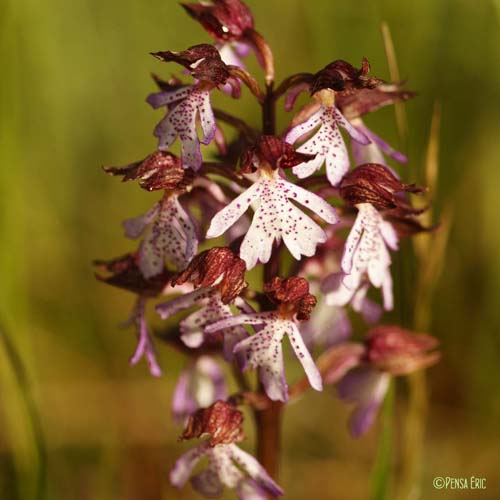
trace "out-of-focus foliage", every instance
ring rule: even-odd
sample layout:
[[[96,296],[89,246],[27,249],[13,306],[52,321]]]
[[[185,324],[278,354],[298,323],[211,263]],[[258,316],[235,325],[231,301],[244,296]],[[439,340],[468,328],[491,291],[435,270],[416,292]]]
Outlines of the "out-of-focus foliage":
[[[182,358],[159,346],[165,377],[152,381],[145,366],[129,368],[126,361],[134,346],[133,332],[119,330],[116,325],[127,316],[132,297],[94,281],[90,262],[93,258],[120,255],[133,247],[123,237],[119,221],[142,212],[156,197],[104,175],[100,165],[123,164],[143,157],[156,146],[151,130],[160,117],[143,102],[154,86],[148,75],[152,71],[168,76],[171,68],[147,55],[151,51],[184,48],[209,38],[172,0],[93,0],[4,0],[0,6],[0,327],[24,363],[25,381],[3,342],[0,346],[0,497],[12,500],[34,498],[45,477],[49,499],[121,499],[196,498],[189,487],[175,494],[168,485],[168,470],[184,446],[174,442],[180,430],[170,419],[169,401]],[[488,488],[480,498],[499,498],[498,455],[500,313],[500,232],[497,228],[500,208],[500,64],[499,3],[482,0],[356,1],[249,0],[260,30],[276,52],[278,80],[292,72],[315,70],[340,57],[358,65],[366,55],[376,76],[389,77],[380,30],[382,20],[391,28],[401,74],[420,95],[406,106],[409,138],[398,143],[412,160],[402,169],[405,179],[421,181],[433,106],[439,100],[442,109],[439,192],[431,194],[438,213],[451,201],[454,220],[444,269],[432,302],[432,333],[442,340],[443,362],[429,372],[430,412],[422,488],[424,498],[455,498],[455,492],[433,490],[433,476],[486,476]],[[289,499],[356,499],[369,497],[370,475],[376,448],[376,430],[361,441],[352,441],[345,431],[346,410],[328,394],[313,394],[288,409],[285,425],[282,483]],[[385,109],[369,118],[373,128],[395,145],[399,142],[392,109]],[[223,95],[218,100],[256,124],[261,120],[248,96],[234,103]],[[397,301],[406,305],[401,314],[409,321],[414,271],[404,274]],[[409,246],[404,249],[403,261],[412,259]],[[479,498],[478,493],[470,490],[462,498]],[[284,111],[279,113],[282,126],[286,124]]]

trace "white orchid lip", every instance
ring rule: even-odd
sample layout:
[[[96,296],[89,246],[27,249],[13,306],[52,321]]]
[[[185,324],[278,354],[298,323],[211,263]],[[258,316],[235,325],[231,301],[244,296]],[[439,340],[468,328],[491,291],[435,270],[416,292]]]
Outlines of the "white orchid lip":
[[[259,178],[252,186],[236,198],[213,218],[207,233],[207,238],[214,238],[223,234],[244,214],[251,204],[255,203],[257,207],[249,230],[244,238],[240,248],[240,257],[247,263],[247,269],[253,268],[259,261],[263,263],[269,262],[274,242],[282,240],[295,259],[300,260],[302,255],[309,256],[314,255],[317,244],[326,242],[326,235],[323,229],[307,215],[299,209],[292,201],[306,207],[328,223],[333,224],[338,222],[338,218],[334,209],[330,204],[318,196],[282,178],[277,170],[259,169]]]

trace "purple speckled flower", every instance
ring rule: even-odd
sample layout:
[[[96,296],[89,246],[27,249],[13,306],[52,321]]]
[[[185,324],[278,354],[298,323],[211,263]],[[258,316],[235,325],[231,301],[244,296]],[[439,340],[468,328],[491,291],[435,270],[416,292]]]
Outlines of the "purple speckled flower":
[[[265,263],[270,260],[274,240],[283,241],[291,253],[296,259],[300,260],[301,255],[310,256],[314,255],[317,244],[326,241],[326,235],[323,229],[307,215],[296,207],[290,200],[294,201],[310,209],[328,223],[332,224],[338,221],[335,211],[331,205],[318,196],[289,182],[281,177],[278,170],[259,169],[259,178],[250,188],[236,198],[213,218],[207,233],[207,238],[215,238],[225,233],[246,211],[252,203],[258,204],[250,227],[240,247],[240,256],[246,263],[248,269],[254,267],[258,261]]]
[[[370,140],[367,136],[352,125],[333,104],[333,98],[330,103],[328,97],[332,91],[323,90],[319,92],[321,103],[320,108],[305,121],[295,126],[287,133],[286,141],[293,144],[305,137],[310,137],[296,150],[301,153],[316,154],[315,158],[294,167],[293,172],[300,178],[309,177],[326,163],[326,174],[329,181],[333,186],[337,185],[348,170],[350,163],[348,153],[343,139],[339,130],[339,126],[345,129],[353,140],[364,145],[369,144]]]
[[[265,500],[268,494],[276,498],[283,495],[283,491],[272,479],[254,457],[242,450],[234,443],[218,445],[211,447],[206,441],[188,451],[178,459],[170,474],[170,480],[174,486],[181,488],[187,481],[197,463],[204,457],[208,458],[208,467],[191,479],[192,486],[198,491],[209,498],[219,497],[222,493],[224,486],[235,490],[239,499],[244,500]]]
[[[337,384],[337,395],[344,401],[355,405],[349,420],[349,428],[352,435],[358,437],[364,434],[372,425],[388,390],[392,377],[406,374],[434,365],[440,358],[439,352],[433,350],[438,344],[435,338],[425,334],[418,334],[394,325],[381,325],[374,328],[367,333],[364,343],[346,343],[333,347],[327,355],[328,365],[323,366],[324,380],[326,384]]]
[[[227,396],[227,389],[223,373],[217,362],[208,356],[201,356],[187,366],[180,375],[173,395],[172,410],[175,419],[179,421],[183,420],[200,408],[209,406],[217,400],[225,400]]]
[[[205,331],[210,333],[218,330],[245,324],[259,326],[259,331],[250,337],[239,342],[234,348],[234,352],[243,369],[260,367],[260,377],[269,398],[273,400],[288,401],[288,388],[285,377],[282,350],[282,339],[287,335],[294,351],[302,365],[312,387],[318,391],[322,390],[321,376],[305,344],[294,320],[281,315],[277,312],[264,312],[262,313],[243,314],[224,319],[206,327]]]
[[[158,274],[164,269],[164,263],[165,259],[178,270],[183,270],[196,253],[198,245],[198,241],[194,224],[191,218],[181,205],[176,195],[168,195],[157,203],[145,214],[135,218],[126,220],[123,224],[126,236],[133,239],[139,238],[149,224],[153,224],[141,243],[138,256],[139,269],[145,278],[149,278]]]
[[[362,288],[366,283],[365,277],[367,276],[372,285],[382,289],[385,310],[391,310],[393,306],[392,279],[390,272],[391,259],[387,246],[395,251],[398,247],[398,237],[390,223],[384,220],[377,210],[370,203],[362,203],[357,205],[358,215],[347,239],[341,263],[341,273],[330,275],[323,284],[322,289],[326,296],[327,304],[342,306],[354,300],[360,310],[366,305],[365,301],[366,289]],[[361,295],[356,297],[356,293],[361,289]]]
[[[167,106],[167,114],[155,128],[154,135],[159,138],[158,149],[163,151],[167,150],[179,136],[181,143],[181,155],[183,167],[198,170],[202,162],[200,143],[207,145],[214,139],[216,131],[216,123],[210,101],[210,91],[196,86],[188,86],[172,91],[167,91],[150,94],[146,101],[155,109],[163,106]],[[197,122],[198,116],[200,120],[203,136],[199,138],[197,128]]]
[[[152,339],[149,333],[146,320],[145,313],[146,299],[140,296],[137,301],[131,318],[127,321],[126,325],[134,325],[136,329],[138,341],[135,351],[130,360],[130,364],[134,365],[138,363],[142,357],[146,358],[151,375],[158,377],[162,376],[162,371],[158,363]]]
[[[181,339],[189,348],[196,348],[201,346],[205,340],[215,339],[215,333],[223,335],[224,349],[224,356],[228,361],[232,360],[234,345],[249,335],[241,325],[213,330],[214,335],[210,336],[204,331],[204,327],[217,321],[232,317],[233,313],[230,306],[222,302],[220,294],[217,290],[206,288],[199,288],[191,292],[158,305],[156,309],[162,319],[166,319],[179,312],[195,306],[201,306],[180,322]],[[252,310],[240,297],[235,298],[235,304],[240,310],[247,311]]]

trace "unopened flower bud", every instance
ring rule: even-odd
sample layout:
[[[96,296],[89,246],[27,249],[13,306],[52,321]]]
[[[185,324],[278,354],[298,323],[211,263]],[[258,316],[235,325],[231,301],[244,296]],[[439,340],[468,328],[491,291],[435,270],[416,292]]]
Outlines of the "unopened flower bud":
[[[417,334],[395,325],[381,325],[371,330],[368,334],[365,343],[367,347],[366,358],[369,363],[380,370],[395,375],[403,375],[435,364],[440,359],[440,354],[432,349],[437,348],[438,342],[436,338],[426,334]]]
[[[180,440],[186,440],[207,436],[211,436],[208,442],[211,447],[221,444],[230,444],[242,441],[245,437],[242,425],[244,418],[243,414],[232,405],[223,401],[219,400],[207,408],[197,410],[189,419]]]
[[[216,247],[205,251],[194,257],[186,269],[175,277],[172,281],[172,286],[181,285],[188,281],[192,283],[195,287],[215,287],[220,291],[222,303],[226,304],[234,300],[248,284],[244,280],[246,268],[245,262],[234,254],[230,248],[226,247]]]
[[[194,179],[195,174],[193,170],[183,168],[180,158],[171,153],[163,151],[157,151],[141,161],[135,162],[123,167],[103,167],[106,173],[116,176],[123,176],[123,181],[138,180],[140,187],[148,191],[161,190],[174,190],[185,191],[187,187]]]
[[[382,165],[373,163],[366,163],[352,170],[344,176],[339,186],[339,193],[345,202],[351,205],[356,205],[365,203],[369,203],[379,210],[398,209],[406,215],[422,212],[414,208],[403,198],[397,194],[403,192],[419,193],[425,190],[417,186],[402,183],[388,168]]]

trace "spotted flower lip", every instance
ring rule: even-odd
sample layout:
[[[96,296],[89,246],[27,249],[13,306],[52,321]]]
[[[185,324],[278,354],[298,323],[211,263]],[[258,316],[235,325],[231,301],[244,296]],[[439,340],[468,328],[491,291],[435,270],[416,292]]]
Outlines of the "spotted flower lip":
[[[124,221],[125,235],[132,239],[137,239],[144,233],[147,227],[151,226],[140,246],[138,254],[138,266],[145,278],[150,278],[162,272],[165,265],[165,259],[178,269],[183,269],[196,254],[198,243],[195,226],[191,218],[180,203],[176,195],[166,196],[146,213],[138,217]]]
[[[245,279],[246,266],[244,261],[233,253],[231,249],[227,247],[215,247],[202,253],[193,258],[185,270],[173,278],[172,282],[172,286],[181,285],[189,281],[196,287],[215,287],[220,293],[222,302],[226,304],[233,301],[248,285]]]
[[[98,280],[119,288],[127,290],[144,297],[154,297],[160,294],[170,283],[172,275],[164,265],[161,271],[157,274],[148,278],[145,278],[138,265],[138,254],[129,254],[110,260],[97,260],[93,262],[100,270],[106,274],[95,274]]]
[[[390,272],[391,259],[388,248],[396,250],[398,243],[398,237],[392,226],[384,220],[377,210],[369,203],[358,204],[358,215],[346,241],[341,262],[341,273],[335,273],[326,278],[321,288],[326,296],[327,304],[342,306],[350,302],[364,284],[366,275],[375,288],[382,288],[385,309],[389,310],[393,308],[392,279]]]
[[[339,193],[343,200],[351,205],[355,205],[368,203],[380,210],[384,210],[397,209],[407,215],[422,213],[422,209],[415,209],[402,197],[397,194],[404,192],[415,193],[420,193],[424,191],[423,188],[402,183],[386,166],[372,163],[368,163],[357,167],[344,176],[339,186]]]
[[[198,438],[208,436],[207,440],[187,452],[178,459],[170,474],[171,483],[178,488],[182,487],[188,480],[194,468],[201,458],[207,457],[209,462],[207,468],[193,477],[190,481],[196,490],[208,497],[217,497],[221,495],[224,486],[235,489],[238,496],[241,500],[257,499],[265,499],[267,493],[275,497],[283,495],[283,491],[271,478],[257,460],[234,444],[244,439],[242,424],[244,419],[243,414],[232,405],[224,401],[218,400],[209,407],[196,411],[189,419],[180,440]]]
[[[156,151],[143,160],[121,167],[104,167],[105,172],[114,176],[123,176],[122,181],[138,180],[140,187],[148,191],[163,190],[172,190],[185,191],[194,179],[194,172],[190,169],[183,169],[181,160],[178,157],[171,153],[163,151]]]
[[[239,0],[214,0],[211,4],[207,5],[191,3],[181,4],[190,16],[199,22],[212,37],[219,41],[239,41],[243,39],[247,31],[254,28],[254,22],[252,14],[250,10],[244,3]]]
[[[204,457],[208,458],[208,467],[191,478],[192,487],[205,496],[211,498],[216,498],[222,495],[224,486],[234,489],[240,500],[265,500],[268,494],[275,498],[282,496],[284,492],[273,480],[255,458],[242,450],[235,444],[220,444],[211,448],[208,443],[204,442],[188,451],[178,459],[170,474],[170,481],[175,487],[180,488],[186,483],[198,462]]]
[[[280,176],[278,171],[270,171],[259,169],[259,178],[252,186],[236,198],[213,218],[207,233],[207,238],[214,238],[222,235],[243,215],[252,203],[258,203],[250,228],[244,238],[240,248],[240,256],[246,263],[248,269],[254,267],[258,261],[265,263],[270,260],[274,240],[282,240],[296,260],[300,260],[301,255],[312,256],[318,243],[326,242],[326,235],[323,229],[308,216],[291,203],[291,200],[307,207],[328,223],[332,224],[338,221],[336,213],[332,206],[320,197],[306,190],[287,181]]]
[[[220,292],[216,289],[201,287],[175,298],[166,301],[156,306],[156,310],[162,319],[167,319],[179,312],[198,306],[199,308],[190,314],[180,322],[179,328],[180,332],[180,338],[184,345],[192,349],[196,349],[214,344],[223,345],[223,355],[227,361],[231,362],[234,356],[233,352],[235,344],[249,336],[244,327],[238,326],[218,329],[208,333],[203,329],[209,324],[231,317],[233,313],[229,305],[222,303]],[[240,297],[236,297],[235,305],[241,312],[249,312],[253,310]]]
[[[334,186],[338,185],[348,170],[350,162],[346,146],[339,130],[339,126],[345,129],[353,140],[363,144],[370,144],[370,139],[347,121],[335,105],[329,105],[325,103],[305,121],[291,128],[286,136],[286,141],[293,145],[305,137],[308,139],[296,150],[300,153],[315,155],[315,159],[294,166],[293,173],[300,178],[309,177],[326,163],[326,172],[329,182]]]
[[[189,86],[170,91],[166,91],[150,94],[146,101],[155,109],[163,106],[167,106],[167,114],[158,124],[153,132],[158,139],[158,150],[163,151],[168,149],[179,136],[181,143],[181,156],[183,168],[189,168],[198,171],[202,163],[202,157],[200,149],[200,144],[208,145],[214,139],[216,132],[216,123],[210,100],[210,92],[193,86]],[[200,120],[203,136],[199,139],[197,127],[198,115]]]
[[[314,159],[315,155],[300,153],[292,146],[278,137],[268,135],[260,136],[258,143],[249,148],[246,152],[241,163],[241,170],[245,173],[252,173],[263,164],[268,165],[273,169],[286,169],[291,168],[301,163]]]
[[[286,402],[288,398],[288,386],[285,378],[282,348],[282,341],[285,335],[289,338],[292,348],[303,367],[311,386],[316,390],[322,390],[322,383],[321,376],[305,344],[294,320],[288,316],[284,316],[276,311],[258,313],[242,314],[225,319],[205,327],[205,332],[209,333],[217,330],[240,325],[253,325],[259,328],[257,333],[239,342],[234,348],[234,353],[244,371],[248,368],[259,368],[259,376],[267,394],[270,399]]]

